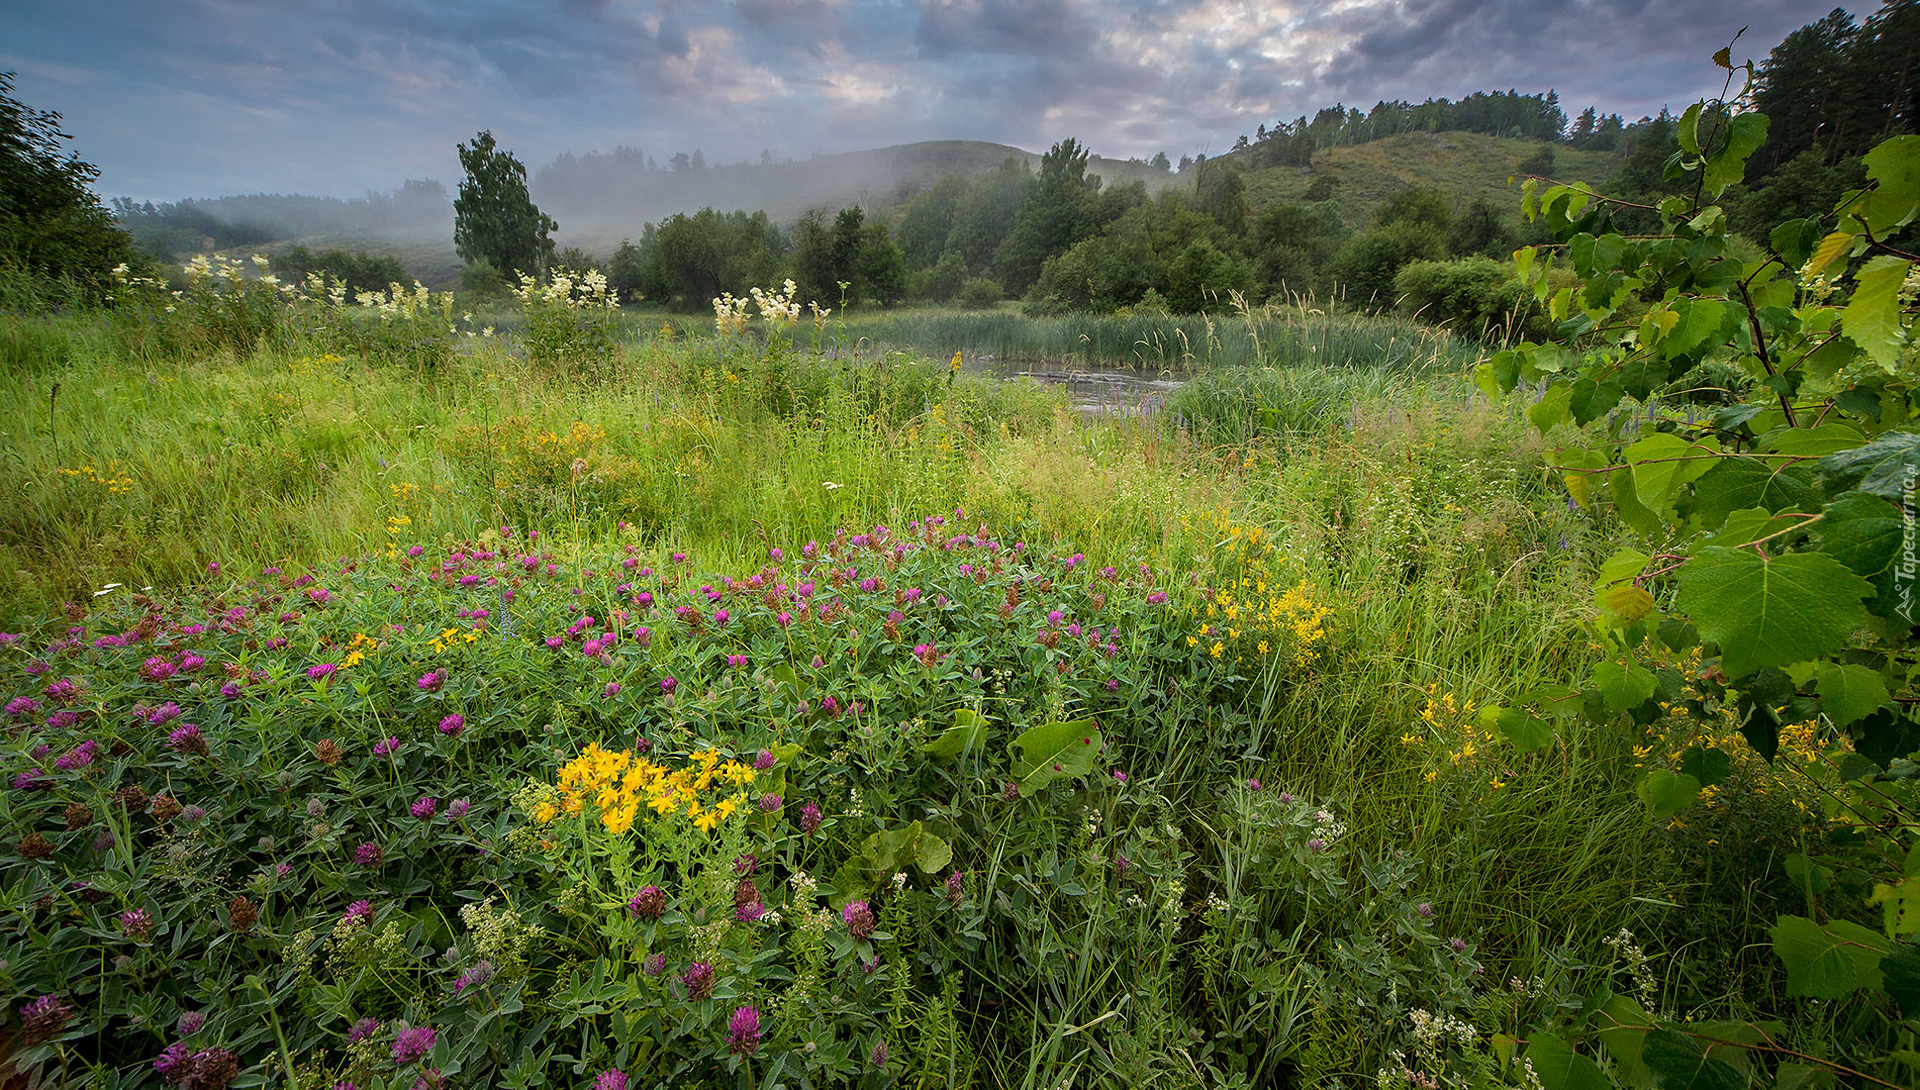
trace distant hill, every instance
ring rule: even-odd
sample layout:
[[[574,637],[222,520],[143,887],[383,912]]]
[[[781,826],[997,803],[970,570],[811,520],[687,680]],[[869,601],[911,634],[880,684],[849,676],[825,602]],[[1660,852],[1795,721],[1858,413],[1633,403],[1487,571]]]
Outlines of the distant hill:
[[[1277,166],[1245,171],[1247,205],[1254,214],[1276,200],[1332,200],[1348,227],[1360,229],[1370,226],[1379,207],[1394,192],[1412,186],[1435,188],[1446,194],[1457,210],[1482,195],[1518,219],[1519,189],[1507,181],[1521,163],[1551,149],[1554,164],[1546,174],[1558,181],[1583,181],[1601,187],[1619,171],[1621,159],[1611,152],[1577,151],[1566,145],[1464,132],[1420,133],[1392,135],[1361,144],[1327,149],[1315,154],[1312,167]],[[1222,157],[1231,160],[1246,153],[1235,153]]]
[[[698,170],[648,169],[645,157],[627,153],[564,156],[536,170],[529,186],[537,204],[561,223],[555,241],[606,259],[622,239],[637,238],[645,224],[701,208],[766,210],[777,223],[789,224],[805,210],[863,205],[886,221],[917,192],[945,173],[990,170],[1011,156],[1037,169],[1041,155],[1013,146],[977,141],[930,141],[786,162],[708,166]],[[1603,185],[1620,169],[1614,153],[1576,151],[1566,145],[1461,132],[1401,134],[1317,152],[1312,167],[1277,166],[1244,169],[1246,204],[1254,216],[1275,200],[1330,199],[1348,227],[1366,228],[1387,196],[1410,185],[1437,188],[1459,209],[1481,194],[1517,218],[1518,192],[1507,180],[1520,164],[1551,149],[1553,178]],[[332,202],[297,196],[258,195],[189,202],[198,214],[240,222],[259,235],[253,248],[267,251],[296,242],[313,249],[345,248],[398,258],[412,274],[435,288],[455,285],[461,264],[452,244],[452,214],[445,191],[435,183],[408,183],[419,213],[406,223],[395,222],[392,202]],[[1169,173],[1143,163],[1094,157],[1088,167],[1110,186],[1142,181],[1151,192],[1193,185],[1194,173]],[[1249,155],[1237,151],[1214,161],[1247,162]],[[438,200],[422,206],[430,188]],[[364,211],[384,212],[376,221]]]
[[[1011,146],[977,141],[931,141],[765,164],[709,165],[699,169],[648,169],[648,157],[629,151],[562,157],[537,169],[529,182],[534,202],[560,222],[557,243],[599,252],[611,250],[621,239],[637,237],[643,224],[700,208],[765,210],[775,222],[788,223],[810,208],[834,210],[858,203],[884,215],[945,173],[988,170],[1011,157],[1037,169],[1042,155]],[[1153,191],[1192,182],[1147,164],[1094,157],[1087,168],[1110,186],[1142,181]]]

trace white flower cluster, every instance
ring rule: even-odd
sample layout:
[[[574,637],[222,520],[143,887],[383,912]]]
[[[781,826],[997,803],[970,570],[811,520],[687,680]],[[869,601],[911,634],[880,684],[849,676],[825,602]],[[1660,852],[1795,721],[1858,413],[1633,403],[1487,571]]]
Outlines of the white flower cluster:
[[[519,286],[513,288],[514,295],[524,304],[541,304],[563,306],[575,310],[617,310],[619,305],[616,291],[612,291],[604,274],[595,269],[580,272],[562,267],[554,269],[544,285],[531,275],[521,273]]]
[[[744,333],[749,316],[747,312],[747,299],[736,299],[730,292],[712,300],[715,317],[716,331],[722,335]]]
[[[1428,1055],[1436,1055],[1442,1044],[1452,1041],[1463,1047],[1471,1046],[1479,1038],[1479,1031],[1470,1023],[1443,1014],[1436,1015],[1422,1009],[1415,1009],[1409,1013],[1415,1038],[1420,1048]]]
[[[795,281],[785,279],[781,293],[766,292],[756,286],[749,292],[760,313],[761,317],[778,327],[783,328],[799,319],[801,307],[793,298],[796,288]]]

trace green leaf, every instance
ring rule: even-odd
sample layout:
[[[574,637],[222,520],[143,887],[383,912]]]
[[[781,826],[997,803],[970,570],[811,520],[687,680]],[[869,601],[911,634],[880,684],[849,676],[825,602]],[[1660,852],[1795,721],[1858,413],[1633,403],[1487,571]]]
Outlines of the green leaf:
[[[1729,122],[1726,140],[1718,150],[1708,157],[1704,170],[1704,190],[1708,196],[1717,196],[1729,185],[1740,180],[1744,173],[1746,161],[1763,143],[1768,129],[1768,117],[1755,111],[1734,116]]]
[[[1816,672],[1816,687],[1822,703],[1822,708],[1837,727],[1854,723],[1889,702],[1890,695],[1880,673],[1862,665],[1822,663]]]
[[[1636,442],[1622,451],[1622,461],[1631,464],[1636,494],[1641,503],[1657,513],[1666,513],[1677,487],[1697,479],[1714,467],[1719,443],[1692,443],[1669,433],[1655,433]]]
[[[1902,135],[1884,141],[1863,157],[1868,177],[1879,183],[1880,191],[1895,199],[1911,203],[1920,201],[1920,136]]]
[[[1514,709],[1508,709],[1495,705],[1489,705],[1482,708],[1480,718],[1483,725],[1489,729],[1498,728],[1521,754],[1541,749],[1551,744],[1553,737],[1552,726],[1543,720]]]
[[[1651,769],[1638,786],[1637,793],[1656,820],[1666,821],[1690,807],[1698,797],[1701,785],[1694,776],[1683,773],[1674,773],[1665,769]]]
[[[1695,778],[1702,787],[1711,786],[1723,781],[1731,770],[1731,757],[1725,750],[1697,745],[1689,748],[1682,754],[1681,772]]]
[[[1708,547],[1695,554],[1679,573],[1678,607],[1689,615],[1703,637],[1720,645],[1722,669],[1729,678],[1739,678],[1759,670],[1832,654],[1845,646],[1848,635],[1868,618],[1860,600],[1872,593],[1872,586],[1831,557],[1820,553],[1796,553],[1767,558],[1747,549]]]
[[[1839,1000],[1864,987],[1878,988],[1881,982],[1879,963],[1892,946],[1884,937],[1850,922],[1831,920],[1823,927],[1804,917],[1782,916],[1771,930],[1774,949],[1788,972],[1786,992],[1788,996]]]
[[[1920,947],[1908,941],[1895,947],[1880,963],[1884,989],[1908,1019],[1920,1015]]]
[[[1732,511],[1759,508],[1772,512],[1787,510],[1810,510],[1819,504],[1820,497],[1811,484],[1811,471],[1803,464],[1782,469],[1755,458],[1733,457],[1722,459],[1698,479],[1693,490],[1692,514],[1704,529],[1718,529]]]
[[[1643,1047],[1642,1058],[1663,1090],[1745,1090],[1747,1083],[1737,1070],[1724,1061],[1710,1056],[1698,1041],[1682,1032],[1663,1027],[1648,1033]]]
[[[1820,551],[1837,559],[1857,575],[1870,579],[1886,571],[1899,555],[1903,544],[1905,525],[1900,509],[1883,499],[1864,492],[1855,491],[1842,494],[1826,506],[1823,518],[1812,527],[1821,538]]]
[[[1567,418],[1572,388],[1568,385],[1555,385],[1535,404],[1526,408],[1527,419],[1543,434]]]
[[[1811,218],[1787,221],[1774,228],[1770,235],[1770,242],[1773,248],[1791,267],[1798,268],[1806,263],[1819,239],[1820,220]]]
[[[1882,708],[1868,715],[1851,730],[1857,754],[1869,758],[1883,767],[1890,767],[1894,758],[1910,756],[1920,745],[1920,724],[1890,708]]]
[[[1851,299],[1841,315],[1842,329],[1873,361],[1890,370],[1897,364],[1906,336],[1902,325],[1899,294],[1912,262],[1904,258],[1882,255],[1870,259],[1854,278],[1856,285]]]
[[[1642,1058],[1645,1038],[1653,1021],[1641,1006],[1629,997],[1617,995],[1611,998],[1595,1012],[1594,1022],[1603,1047],[1612,1059],[1616,1075],[1628,1086],[1648,1089],[1654,1085],[1652,1074]]]
[[[1855,448],[1867,441],[1858,429],[1843,422],[1830,422],[1813,428],[1777,428],[1768,434],[1757,448],[1766,452],[1809,457],[1816,457]]]
[[[1905,500],[1905,489],[1920,476],[1920,435],[1912,432],[1889,432],[1856,449],[1825,456],[1816,465],[1832,492],[1855,489],[1899,502]]]
[[[1530,1034],[1525,1055],[1535,1076],[1546,1090],[1609,1090],[1611,1084],[1595,1061],[1577,1053],[1557,1036],[1543,1032]]]
[[[1787,516],[1775,516],[1763,509],[1753,508],[1729,513],[1721,529],[1704,540],[1703,545],[1733,548],[1766,538],[1780,531],[1789,529],[1805,521]]]
[[[1625,711],[1639,706],[1652,696],[1657,686],[1657,680],[1651,671],[1637,664],[1622,664],[1604,660],[1593,667],[1594,682],[1613,711]]]
[[[1805,896],[1813,897],[1824,893],[1830,887],[1833,871],[1829,868],[1815,863],[1807,856],[1801,853],[1792,853],[1785,857],[1782,866],[1795,885]]]
[[[1920,136],[1897,136],[1882,143],[1864,157],[1868,177],[1878,183],[1876,190],[1852,205],[1850,219],[1857,219],[1883,238],[1888,236],[1892,229],[1912,221],[1916,213],[1916,201],[1920,199],[1920,180],[1916,179],[1915,161],[1920,159]]]
[[[1775,1090],[1828,1090],[1835,1085],[1832,1073],[1826,1069],[1793,1063],[1783,1063],[1777,1068]]]
[[[1030,728],[1013,741],[1012,775],[1022,796],[1029,797],[1057,778],[1085,776],[1094,770],[1104,743],[1100,732],[1091,720],[1046,723]]]
[[[1680,321],[1658,344],[1662,357],[1670,360],[1678,356],[1690,353],[1699,348],[1719,331],[1728,313],[1726,304],[1717,298],[1679,299],[1672,306]]]
[[[950,760],[970,750],[976,750],[984,745],[987,735],[987,718],[969,709],[960,709],[955,714],[955,723],[934,739],[924,744],[921,748],[925,754],[940,760]]]

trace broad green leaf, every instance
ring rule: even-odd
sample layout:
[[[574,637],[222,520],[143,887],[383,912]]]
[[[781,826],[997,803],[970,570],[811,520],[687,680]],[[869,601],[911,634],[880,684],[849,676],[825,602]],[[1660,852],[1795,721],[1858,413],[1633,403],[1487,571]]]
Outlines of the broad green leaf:
[[[1825,456],[1816,465],[1832,492],[1855,489],[1902,503],[1907,497],[1906,490],[1920,480],[1920,434],[1904,432],[1888,432],[1861,447]]]
[[[1593,667],[1594,682],[1610,708],[1616,711],[1625,711],[1640,705],[1652,696],[1657,686],[1656,678],[1651,671],[1637,664],[1622,664],[1604,660]]]
[[[1692,443],[1669,433],[1655,433],[1636,442],[1622,451],[1622,461],[1631,464],[1636,494],[1641,503],[1651,510],[1663,514],[1667,511],[1677,487],[1697,479],[1712,468],[1717,460],[1718,443]]]
[[[1669,359],[1692,352],[1703,345],[1719,331],[1727,312],[1726,304],[1719,299],[1702,298],[1689,300],[1679,300],[1673,305],[1680,322],[1658,345],[1663,357]]]
[[[1813,528],[1821,538],[1821,551],[1840,561],[1856,574],[1871,579],[1886,571],[1900,554],[1903,545],[1905,526],[1900,510],[1885,500],[1860,491],[1844,493],[1826,506],[1823,517]]]
[[[1728,186],[1742,179],[1747,158],[1763,143],[1768,129],[1768,117],[1755,111],[1734,116],[1729,122],[1726,139],[1719,150],[1708,157],[1704,169],[1704,189],[1707,195],[1716,196]]]
[[[1651,1088],[1654,1084],[1652,1074],[1642,1059],[1645,1038],[1652,1026],[1652,1019],[1640,1005],[1627,996],[1614,995],[1594,1013],[1594,1024],[1603,1047],[1612,1059],[1615,1073],[1626,1085],[1637,1088]]]
[[[1881,708],[1868,715],[1853,726],[1850,732],[1853,738],[1857,755],[1865,757],[1885,767],[1889,767],[1895,758],[1910,756],[1916,749],[1920,749],[1920,724],[1891,708]]]
[[[1030,796],[1057,778],[1085,776],[1094,770],[1104,743],[1101,733],[1090,720],[1046,723],[1030,728],[1013,741],[1012,775],[1022,796]]]
[[[1687,749],[1682,755],[1681,772],[1695,778],[1703,788],[1723,781],[1731,770],[1731,758],[1727,752],[1721,749],[1695,745]]]
[[[1809,897],[1822,895],[1830,887],[1833,872],[1830,868],[1815,863],[1807,856],[1801,853],[1790,853],[1783,861],[1783,867],[1796,888]]]
[[[1603,590],[1634,578],[1643,570],[1650,559],[1649,555],[1638,550],[1628,548],[1617,551],[1601,564],[1595,583],[1596,589]]]
[[[1883,988],[1907,1018],[1920,1017],[1920,946],[1908,941],[1899,945],[1881,961],[1880,966],[1883,976]]]
[[[1577,1053],[1559,1038],[1549,1033],[1535,1032],[1529,1036],[1525,1057],[1545,1090],[1608,1090],[1612,1085],[1594,1061]]]
[[[1740,1073],[1725,1061],[1709,1056],[1700,1042],[1678,1030],[1663,1027],[1649,1032],[1643,1045],[1642,1058],[1663,1090],[1745,1090],[1747,1083]]]
[[[1906,336],[1902,327],[1899,294],[1912,263],[1906,259],[1883,255],[1871,258],[1856,275],[1854,292],[1841,317],[1842,327],[1849,338],[1877,363],[1890,370],[1897,364]]]
[[[1831,557],[1820,553],[1797,553],[1765,558],[1752,550],[1708,547],[1695,554],[1679,572],[1678,608],[1689,615],[1703,637],[1720,645],[1722,670],[1731,678],[1740,678],[1759,670],[1832,654],[1844,647],[1849,633],[1867,620],[1861,600],[1872,593],[1872,586]]]
[[[1555,385],[1536,403],[1526,410],[1527,419],[1543,434],[1567,419],[1571,394],[1571,385]]]
[[[1540,719],[1514,709],[1506,709],[1494,704],[1481,708],[1480,717],[1482,725],[1490,729],[1498,728],[1520,753],[1534,752],[1551,744],[1553,737],[1551,725]]]
[[[1617,515],[1638,533],[1648,539],[1657,539],[1666,535],[1671,526],[1663,511],[1658,511],[1642,503],[1637,494],[1630,472],[1615,471],[1607,475],[1608,490],[1614,502]]]
[[[1822,709],[1837,726],[1845,726],[1863,718],[1887,703],[1891,697],[1879,672],[1865,666],[1850,664],[1822,663],[1816,674],[1816,687],[1822,703]]]
[[[1828,1070],[1795,1063],[1783,1063],[1777,1068],[1775,1090],[1827,1090],[1835,1085],[1832,1074]]]
[[[924,753],[937,759],[950,760],[969,750],[977,750],[984,745],[987,735],[987,721],[985,717],[969,709],[960,709],[955,714],[955,723],[922,747]]]
[[[1882,238],[1888,237],[1894,228],[1912,221],[1916,214],[1916,193],[1920,193],[1920,181],[1916,180],[1914,162],[1920,159],[1920,137],[1908,135],[1895,137],[1882,143],[1864,157],[1869,178],[1878,183],[1877,189],[1851,205],[1848,219],[1860,221]]]
[[[1808,457],[1817,457],[1861,446],[1866,440],[1859,430],[1844,422],[1831,422],[1812,428],[1780,428],[1768,433],[1758,447],[1765,452]]]
[[[1862,987],[1877,988],[1882,981],[1878,963],[1892,949],[1888,939],[1847,921],[1832,920],[1823,926],[1803,917],[1782,915],[1771,930],[1775,952],[1787,970],[1787,996],[1841,1000]]]
[[[1853,233],[1835,231],[1829,234],[1819,243],[1808,263],[1806,275],[1817,276],[1826,268],[1850,249],[1856,237]]]
[[[1775,512],[1790,510],[1811,511],[1821,500],[1811,483],[1811,472],[1804,464],[1781,469],[1755,458],[1731,457],[1722,459],[1694,483],[1691,512],[1704,529],[1718,529],[1732,511],[1754,508]]]
[[[1868,177],[1879,183],[1880,191],[1895,199],[1910,202],[1920,201],[1920,136],[1902,135],[1884,141],[1863,157]]]
[[[1920,877],[1909,876],[1896,883],[1876,883],[1868,903],[1881,904],[1883,911],[1883,933],[1892,936],[1908,936],[1920,934]],[[1883,973],[1890,973],[1890,958],[1882,962]]]
[[[1731,512],[1721,528],[1703,541],[1704,545],[1733,548],[1767,538],[1774,534],[1801,524],[1806,521],[1788,516],[1775,516],[1763,509],[1755,508]]]
[[[1637,793],[1656,820],[1665,821],[1687,809],[1696,801],[1701,785],[1695,777],[1684,773],[1675,773],[1665,769],[1651,769],[1638,786]]]
[[[1819,234],[1820,222],[1816,219],[1798,219],[1785,222],[1775,227],[1769,237],[1773,248],[1791,267],[1798,268],[1809,260],[1820,238]]]

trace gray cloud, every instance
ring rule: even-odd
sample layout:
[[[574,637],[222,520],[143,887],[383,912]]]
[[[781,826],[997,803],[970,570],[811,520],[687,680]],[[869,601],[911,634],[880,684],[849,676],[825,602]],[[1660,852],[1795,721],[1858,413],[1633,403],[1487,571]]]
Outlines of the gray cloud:
[[[1734,55],[1760,57],[1787,32],[1824,14],[1825,0],[1655,4],[1648,0],[1196,0],[559,0],[179,0],[166,4],[75,0],[0,8],[0,67],[19,69],[19,92],[32,104],[64,112],[80,153],[103,168],[102,191],[162,199],[261,190],[351,195],[419,176],[455,177],[454,144],[487,127],[532,167],[562,152],[637,145],[659,158],[700,147],[711,162],[824,153],[926,139],[988,139],[1037,149],[1071,134],[1111,157],[1221,149],[1252,128],[1340,102],[1365,108],[1380,98],[1457,97],[1478,89],[1558,90],[1570,113],[1589,103],[1633,117],[1719,89],[1706,57],[1745,23],[1753,26]]]

